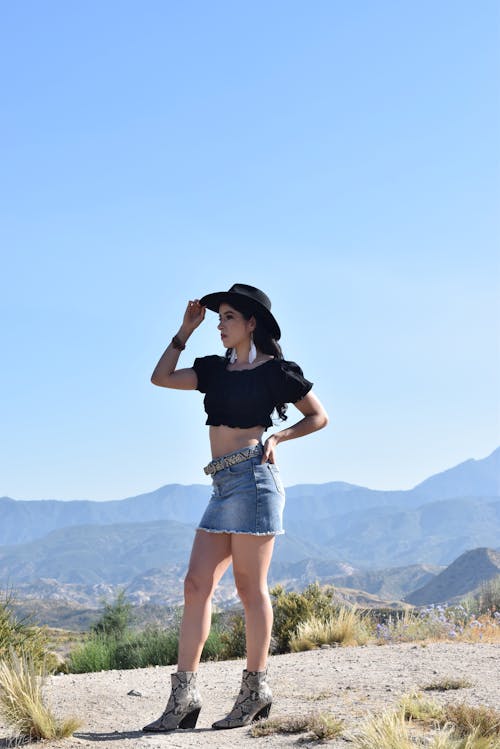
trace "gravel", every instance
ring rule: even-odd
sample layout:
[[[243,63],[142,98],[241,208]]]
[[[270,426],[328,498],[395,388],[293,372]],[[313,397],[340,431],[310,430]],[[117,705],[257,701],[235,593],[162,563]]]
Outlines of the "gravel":
[[[344,720],[347,729],[354,730],[367,715],[395,706],[400,697],[444,677],[467,679],[473,686],[458,690],[426,694],[441,702],[456,702],[500,708],[500,644],[445,643],[407,644],[322,649],[307,652],[272,656],[269,663],[270,683],[275,694],[271,716],[296,716],[314,712],[329,712]],[[212,732],[210,724],[228,712],[238,691],[244,662],[237,660],[200,664],[199,683],[204,701],[196,729],[159,735],[143,734],[140,728],[161,713],[168,697],[171,667],[155,667],[133,670],[51,676],[47,683],[46,696],[57,716],[74,715],[82,720],[82,726],[73,737],[56,744],[67,749],[87,748],[144,749],[218,747],[224,749],[296,746],[297,736],[281,734],[252,739],[248,728]],[[8,728],[0,721],[0,746],[7,746]],[[344,739],[336,739],[327,744],[333,749],[349,747]]]

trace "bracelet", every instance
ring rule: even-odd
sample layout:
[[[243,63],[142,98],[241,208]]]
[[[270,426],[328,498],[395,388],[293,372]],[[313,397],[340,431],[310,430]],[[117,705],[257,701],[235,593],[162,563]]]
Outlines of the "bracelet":
[[[171,342],[174,349],[176,349],[180,351],[183,351],[186,347],[177,335],[174,335]]]

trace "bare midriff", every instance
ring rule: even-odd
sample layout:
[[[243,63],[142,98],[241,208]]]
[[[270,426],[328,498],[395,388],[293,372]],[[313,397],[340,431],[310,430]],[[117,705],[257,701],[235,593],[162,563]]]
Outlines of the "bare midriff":
[[[261,440],[265,428],[261,425],[248,428],[235,428],[223,425],[219,426],[209,426],[209,434],[212,458],[217,458],[240,449],[258,444]]]

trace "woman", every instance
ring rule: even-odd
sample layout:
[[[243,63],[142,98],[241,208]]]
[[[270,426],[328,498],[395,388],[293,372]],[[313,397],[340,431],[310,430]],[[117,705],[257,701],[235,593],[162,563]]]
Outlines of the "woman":
[[[213,459],[204,470],[213,480],[213,493],[196,533],[184,588],[184,612],[180,631],[177,673],[172,674],[172,691],[164,713],[142,730],[150,732],[164,732],[182,728],[194,728],[201,708],[201,698],[196,685],[196,673],[204,644],[209,634],[211,618],[211,601],[214,590],[231,562],[238,593],[245,610],[247,662],[239,695],[231,712],[211,727],[219,729],[240,727],[269,714],[272,696],[267,680],[266,664],[270,644],[273,614],[267,586],[267,576],[276,535],[283,533],[282,522],[284,492],[276,462],[276,448],[281,442],[303,436],[327,425],[327,416],[298,365],[284,360],[278,341],[282,333],[272,313],[270,299],[256,287],[235,283],[228,291],[210,294],[188,303],[180,329],[158,362],[151,379],[155,385],[179,389],[197,389],[203,393]],[[226,356],[208,356],[196,359],[191,369],[176,369],[179,356],[192,333],[204,320],[206,308],[219,313],[219,328]],[[293,402],[303,416],[299,422],[270,436],[262,443],[263,434],[272,424],[271,415],[275,409],[283,420],[288,402]]]

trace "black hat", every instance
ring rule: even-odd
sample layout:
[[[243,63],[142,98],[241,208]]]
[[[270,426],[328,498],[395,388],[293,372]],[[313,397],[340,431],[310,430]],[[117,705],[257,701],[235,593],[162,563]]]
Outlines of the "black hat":
[[[244,284],[235,283],[227,292],[217,292],[203,296],[200,300],[200,304],[215,312],[219,312],[219,308],[222,303],[234,304],[236,306],[242,303],[247,307],[254,310],[266,326],[276,341],[281,337],[281,332],[278,324],[271,312],[271,302],[268,296],[258,288]]]

